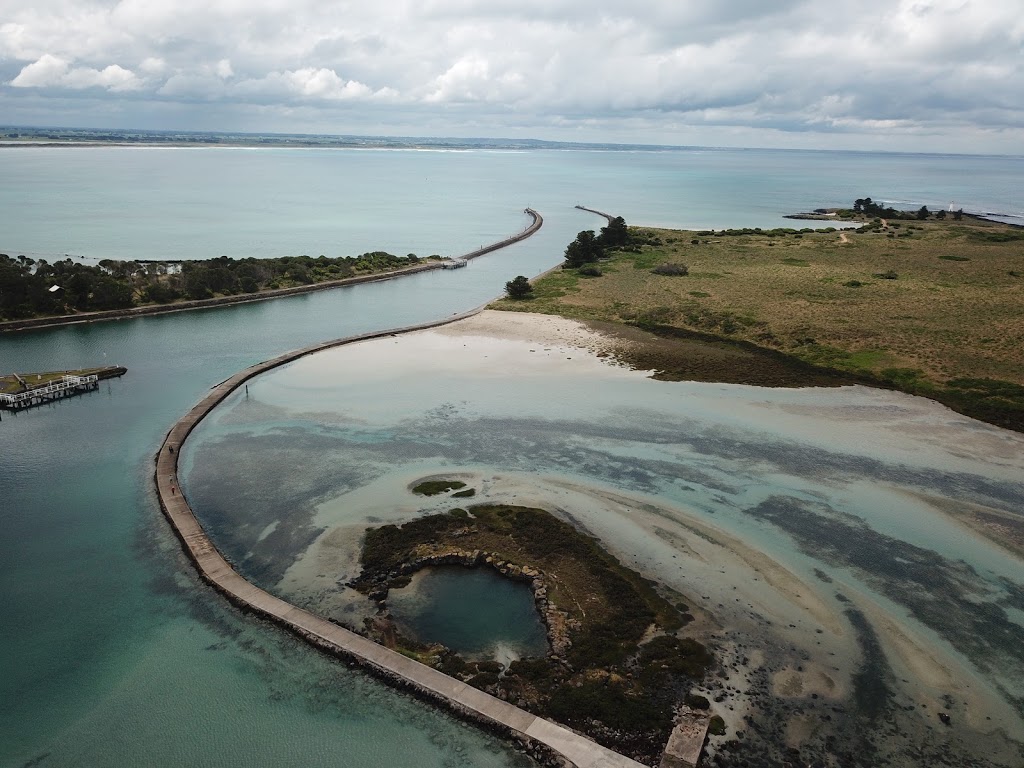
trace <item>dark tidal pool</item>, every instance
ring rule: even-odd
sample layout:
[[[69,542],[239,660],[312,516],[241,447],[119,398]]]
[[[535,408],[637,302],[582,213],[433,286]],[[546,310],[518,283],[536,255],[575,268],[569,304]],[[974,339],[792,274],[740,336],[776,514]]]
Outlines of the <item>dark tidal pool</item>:
[[[427,568],[416,573],[408,587],[390,590],[388,602],[393,618],[402,630],[420,642],[438,642],[467,658],[478,659],[487,658],[506,663],[516,658],[543,655],[548,651],[545,629],[534,604],[532,591],[526,584],[507,579],[489,569],[447,566]]]

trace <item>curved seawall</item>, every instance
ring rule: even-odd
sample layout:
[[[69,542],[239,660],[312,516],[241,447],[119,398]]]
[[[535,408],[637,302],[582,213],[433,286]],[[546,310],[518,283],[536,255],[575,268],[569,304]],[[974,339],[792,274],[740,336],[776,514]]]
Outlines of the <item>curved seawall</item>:
[[[275,596],[245,580],[214,546],[180,491],[177,466],[181,446],[195,426],[220,402],[251,378],[309,354],[334,347],[399,333],[441,326],[477,314],[483,307],[443,320],[338,339],[290,352],[247,368],[212,388],[207,395],[170,429],[156,457],[156,485],[161,507],[202,578],[239,607],[267,618],[297,634],[315,646],[356,663],[395,686],[442,705],[458,715],[495,730],[517,742],[535,756],[551,764],[572,765],[582,768],[636,768],[641,765],[553,722],[541,718],[387,648]]]

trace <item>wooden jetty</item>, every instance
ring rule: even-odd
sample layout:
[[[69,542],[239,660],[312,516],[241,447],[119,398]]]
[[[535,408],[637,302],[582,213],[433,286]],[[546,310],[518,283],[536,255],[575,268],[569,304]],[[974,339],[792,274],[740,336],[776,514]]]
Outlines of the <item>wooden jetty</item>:
[[[18,411],[42,405],[98,389],[100,380],[120,376],[128,370],[118,366],[97,369],[88,369],[73,372],[20,375],[15,373],[10,376],[17,382],[19,390],[11,392],[0,392],[0,409]],[[31,380],[32,375],[38,376],[42,383],[32,385]]]

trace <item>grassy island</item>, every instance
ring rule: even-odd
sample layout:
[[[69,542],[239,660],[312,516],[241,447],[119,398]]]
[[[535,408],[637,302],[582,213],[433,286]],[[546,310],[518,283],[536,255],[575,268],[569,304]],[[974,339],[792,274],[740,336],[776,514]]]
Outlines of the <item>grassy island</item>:
[[[854,228],[693,231],[629,228],[629,243],[600,249],[585,263],[576,262],[579,240],[568,249],[566,266],[533,282],[532,298],[496,301],[494,308],[556,314],[585,321],[634,343],[622,346],[620,360],[656,370],[660,378],[726,381],[782,387],[864,382],[930,397],[966,414],[1011,429],[1024,430],[1024,230],[968,216],[936,215],[924,209],[891,220],[864,212],[863,200],[857,209],[819,214]]]
[[[620,563],[593,539],[541,509],[504,505],[479,505],[417,519],[401,526],[387,525],[367,530],[362,553],[363,571],[352,585],[380,602],[382,614],[367,623],[371,634],[377,640],[539,715],[563,722],[615,750],[645,762],[657,761],[672,727],[674,713],[682,702],[706,708],[707,702],[690,691],[714,661],[703,645],[679,631],[692,619],[676,594],[669,594]],[[491,567],[507,577],[529,583],[548,631],[551,652],[545,657],[517,659],[504,671],[495,661],[467,661],[445,647],[423,645],[400,634],[386,613],[388,589],[406,585],[414,571],[436,565]]]

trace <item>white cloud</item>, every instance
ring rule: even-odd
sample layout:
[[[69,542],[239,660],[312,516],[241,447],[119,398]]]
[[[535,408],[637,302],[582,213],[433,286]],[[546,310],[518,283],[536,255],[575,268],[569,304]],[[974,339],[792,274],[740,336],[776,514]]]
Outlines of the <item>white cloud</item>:
[[[298,0],[35,0],[5,9],[0,30],[0,63],[19,73],[9,85],[46,91],[118,94],[132,90],[132,110],[150,110],[156,121],[164,103],[216,102],[247,119],[273,111],[301,131],[302,121],[335,114],[330,110],[354,103],[364,104],[381,126],[407,133],[409,125],[456,133],[471,125],[502,133],[500,120],[523,120],[522,129],[578,126],[586,130],[642,131],[635,141],[658,140],[691,124],[798,134],[813,130],[872,135],[932,130],[950,134],[950,147],[958,146],[954,133],[1017,132],[1024,146],[1024,96],[1015,84],[1024,81],[1024,16],[1011,0],[818,0],[632,0],[443,0],[393,0],[386,4]]]
[[[100,87],[116,93],[137,90],[144,84],[133,72],[118,65],[109,65],[101,70],[89,67],[71,67],[67,61],[46,53],[35,62],[24,67],[21,71],[11,82],[12,86],[24,88],[38,88],[57,87],[75,89],[82,89]]]
[[[159,75],[166,71],[167,65],[163,59],[158,57],[148,57],[141,62],[138,68],[140,71],[148,75]]]
[[[376,93],[369,86],[354,80],[346,80],[339,76],[334,70],[326,68],[304,68],[298,70],[269,73],[262,78],[243,81],[236,86],[233,92],[241,96],[267,97],[295,97],[306,100],[340,101],[367,100],[379,96],[392,96],[395,92],[385,89]]]
[[[59,85],[68,72],[68,63],[62,59],[49,54],[45,54],[33,63],[25,66],[17,76],[11,81],[11,85],[18,87],[45,87]]]

